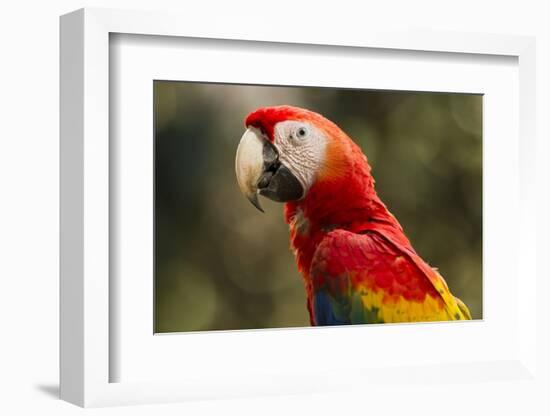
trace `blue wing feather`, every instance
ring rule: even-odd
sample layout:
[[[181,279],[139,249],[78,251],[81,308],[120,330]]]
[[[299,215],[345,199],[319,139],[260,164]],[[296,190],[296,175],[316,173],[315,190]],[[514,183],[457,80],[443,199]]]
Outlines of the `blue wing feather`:
[[[313,303],[315,319],[317,325],[342,325],[351,324],[350,320],[342,309],[347,309],[342,305],[337,303],[334,298],[329,295],[326,290],[318,290],[315,294]]]

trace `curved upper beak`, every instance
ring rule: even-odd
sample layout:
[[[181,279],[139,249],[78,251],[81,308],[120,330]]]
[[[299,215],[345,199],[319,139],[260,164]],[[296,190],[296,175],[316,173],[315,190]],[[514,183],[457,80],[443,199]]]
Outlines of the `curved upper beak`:
[[[257,209],[264,212],[258,200],[258,183],[264,169],[263,150],[266,141],[258,130],[254,128],[248,128],[243,135],[237,148],[235,165],[237,181],[241,191]]]
[[[258,193],[277,202],[285,202],[300,199],[303,193],[303,188],[298,180],[285,165],[280,162],[278,149],[268,140],[262,134],[258,129],[251,127],[244,132],[237,149],[235,166],[237,181],[241,191],[257,209],[264,212],[259,202]]]

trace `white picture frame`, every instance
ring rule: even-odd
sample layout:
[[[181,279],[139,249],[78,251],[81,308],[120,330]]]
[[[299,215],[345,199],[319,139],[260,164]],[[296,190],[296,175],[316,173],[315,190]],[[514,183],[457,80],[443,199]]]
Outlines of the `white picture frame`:
[[[321,27],[280,31],[271,23],[251,24],[244,16],[242,22],[228,22],[221,19],[206,27],[196,20],[177,14],[91,9],[83,9],[61,17],[61,358],[61,398],[81,406],[98,406],[176,401],[204,398],[251,396],[258,394],[275,394],[332,391],[367,384],[371,390],[377,381],[387,385],[397,378],[409,384],[442,382],[441,373],[452,372],[455,380],[476,383],[486,380],[536,380],[536,321],[530,318],[536,315],[535,216],[520,214],[535,212],[533,183],[535,130],[535,43],[533,38],[503,35],[384,31],[369,29],[359,34],[344,31],[336,35],[327,35]],[[222,371],[215,380],[195,372],[192,376],[152,381],[113,381],[112,366],[120,358],[112,347],[113,330],[111,313],[115,310],[112,283],[109,279],[113,266],[110,250],[110,229],[113,225],[110,202],[113,198],[110,175],[115,169],[110,151],[110,75],[109,66],[110,38],[113,33],[180,38],[223,39],[227,41],[277,42],[283,50],[286,44],[312,45],[329,45],[333,48],[422,51],[443,54],[467,54],[475,59],[476,55],[499,55],[517,58],[519,91],[519,154],[517,175],[518,191],[515,195],[520,224],[512,253],[517,260],[515,271],[522,270],[522,277],[515,301],[514,318],[518,321],[514,348],[496,360],[479,359],[467,362],[399,363],[403,368],[376,367],[372,363],[355,371],[348,367],[323,369],[334,381],[321,380],[318,373],[306,370],[294,372],[284,368],[263,378],[244,380],[236,372]],[[256,333],[208,333],[216,343],[253,341]],[[314,335],[326,338],[335,337],[338,327]],[[269,343],[276,343],[283,331],[269,334]],[[402,326],[402,331],[414,331],[414,326]],[[236,26],[244,28],[244,33],[235,31]]]

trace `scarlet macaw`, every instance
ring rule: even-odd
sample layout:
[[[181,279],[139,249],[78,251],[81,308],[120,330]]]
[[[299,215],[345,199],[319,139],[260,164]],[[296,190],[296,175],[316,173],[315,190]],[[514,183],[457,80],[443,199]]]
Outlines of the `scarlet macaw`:
[[[246,130],[238,146],[236,157],[236,175],[240,189],[260,211],[258,194],[279,202],[285,202],[285,218],[290,228],[290,242],[295,255],[299,271],[304,278],[307,297],[307,307],[312,325],[341,325],[345,324],[456,320],[472,319],[469,310],[464,303],[452,295],[443,277],[416,253],[396,218],[392,215],[377,195],[367,158],[356,144],[335,124],[315,112],[291,106],[261,108],[249,114],[245,121]]]

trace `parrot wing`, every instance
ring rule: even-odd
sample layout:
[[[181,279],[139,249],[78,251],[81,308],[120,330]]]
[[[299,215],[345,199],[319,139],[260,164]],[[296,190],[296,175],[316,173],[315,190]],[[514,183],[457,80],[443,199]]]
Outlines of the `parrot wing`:
[[[419,257],[410,246],[393,238],[391,234],[380,230],[369,229],[358,233],[342,230],[334,230],[326,235],[316,249],[310,269],[312,310],[316,325],[334,325],[351,324],[458,320],[471,319],[470,314],[465,304],[451,294],[442,276]]]

